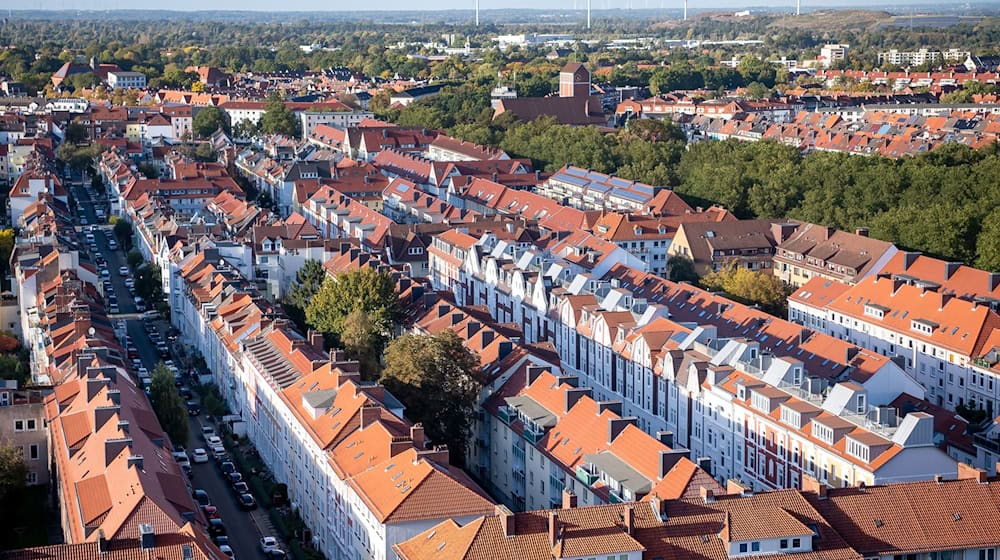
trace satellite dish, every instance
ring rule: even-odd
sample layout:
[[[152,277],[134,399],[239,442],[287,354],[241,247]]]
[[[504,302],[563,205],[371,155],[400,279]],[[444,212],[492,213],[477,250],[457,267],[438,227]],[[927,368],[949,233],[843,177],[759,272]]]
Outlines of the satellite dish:
[[[87,331],[89,336],[94,336],[96,332],[95,328],[92,325]]]

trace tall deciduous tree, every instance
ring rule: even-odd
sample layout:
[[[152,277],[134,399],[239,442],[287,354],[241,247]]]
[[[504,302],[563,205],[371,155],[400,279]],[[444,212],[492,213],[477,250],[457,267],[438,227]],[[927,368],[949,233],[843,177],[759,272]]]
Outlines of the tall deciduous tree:
[[[304,333],[307,327],[306,318],[306,310],[310,301],[319,290],[326,276],[322,263],[317,260],[310,259],[305,261],[303,265],[296,273],[296,278],[283,302],[284,310]]]
[[[332,338],[337,345],[345,345],[345,333],[349,335],[350,341],[355,349],[366,348],[375,356],[380,355],[395,328],[401,313],[395,284],[390,276],[370,268],[363,268],[342,273],[334,277],[328,277],[312,298],[306,310],[306,323]],[[372,323],[362,329],[359,325],[360,319],[356,314],[352,319],[352,325],[347,320],[354,311],[362,311],[366,316],[365,321]],[[358,338],[364,333],[369,340],[362,341]]]
[[[11,445],[12,446],[0,446],[0,501],[12,492],[25,486],[28,472],[28,468],[24,460],[22,451],[20,447]]]
[[[294,137],[298,135],[299,129],[295,116],[289,108],[284,103],[280,95],[276,91],[269,98],[265,107],[265,111],[260,120],[260,127],[263,132],[270,134],[281,134],[285,136]]]
[[[434,441],[448,444],[452,462],[461,466],[473,424],[473,419],[482,385],[482,380],[477,356],[465,348],[460,338],[450,330],[432,336],[406,335],[393,341],[386,350],[382,383],[406,404],[408,416],[422,423],[428,436]]]
[[[217,107],[212,106],[202,108],[196,113],[192,121],[192,129],[198,137],[204,138],[209,136],[219,129],[228,130],[228,123],[223,112]]]
[[[738,262],[734,261],[721,270],[709,274],[702,278],[701,282],[704,287],[711,290],[720,290],[735,298],[751,303],[759,304],[764,311],[783,317],[786,303],[787,289],[781,280],[767,271],[755,271],[739,266]]]
[[[174,383],[173,373],[161,362],[153,370],[150,391],[150,401],[162,428],[169,437],[174,445],[186,445],[189,434],[188,417],[186,407]]]

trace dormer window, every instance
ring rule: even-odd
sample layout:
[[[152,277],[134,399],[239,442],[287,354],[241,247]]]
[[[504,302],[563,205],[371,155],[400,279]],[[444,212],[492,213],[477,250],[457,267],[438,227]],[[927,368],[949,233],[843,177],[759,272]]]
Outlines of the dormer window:
[[[846,449],[847,453],[865,462],[869,462],[870,458],[870,447],[849,437],[846,440]]]
[[[833,445],[834,431],[833,429],[829,427],[814,421],[812,424],[812,432],[815,437],[829,445]]]
[[[864,305],[864,311],[865,315],[875,318],[882,319],[888,311],[889,312],[892,309],[876,304],[869,303]]]

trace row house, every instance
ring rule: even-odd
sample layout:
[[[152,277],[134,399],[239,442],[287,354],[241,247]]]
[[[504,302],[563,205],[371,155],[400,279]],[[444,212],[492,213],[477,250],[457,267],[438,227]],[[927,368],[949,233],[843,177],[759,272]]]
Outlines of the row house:
[[[560,201],[562,205],[584,210],[603,210],[627,212],[643,212],[658,192],[664,188],[645,184],[570,165],[566,165],[555,173],[535,191],[539,194]]]
[[[381,212],[395,222],[401,224],[437,223],[452,224],[460,224],[479,219],[480,215],[476,211],[459,209],[445,201],[422,191],[413,183],[405,179],[397,178],[391,180],[382,193],[383,200]]]
[[[279,480],[288,484],[290,497],[314,535],[313,543],[329,558],[395,558],[392,546],[448,518],[465,523],[495,507],[461,471],[449,466],[447,448],[428,445],[421,426],[403,420],[403,406],[380,385],[360,381],[357,362],[346,362],[341,352],[323,353],[321,335],[312,331],[306,339],[289,328],[284,321],[274,319],[266,310],[250,311],[260,305],[232,284],[213,277],[218,265],[197,255],[181,271],[188,285],[190,309],[174,313],[174,322],[191,322],[186,313],[193,312],[205,329],[202,338],[189,337],[204,353],[232,409],[248,423],[248,436]],[[230,294],[219,300],[215,286]],[[208,354],[219,354],[219,359],[209,359]]]
[[[854,234],[829,227],[805,223],[775,248],[773,272],[789,286],[800,287],[814,276],[845,283],[855,284],[867,277],[878,273],[899,250],[891,243],[869,237],[867,229],[857,229]]]
[[[349,158],[370,162],[383,150],[388,149],[411,153],[421,153],[426,151],[433,140],[438,136],[437,132],[414,128],[397,126],[391,123],[366,118],[356,126],[341,129],[321,124],[315,127],[307,137],[309,142],[318,146],[336,151]]]
[[[428,158],[438,161],[476,161],[509,160],[510,156],[501,149],[487,146],[480,145],[444,135],[439,135],[430,142],[427,151]]]
[[[677,216],[657,216],[627,213],[609,212],[603,213],[594,223],[592,231],[596,236],[614,243],[643,261],[650,272],[664,276],[668,274],[667,262],[671,243],[681,223],[692,221],[714,222],[719,221],[736,221],[735,216],[720,208],[711,208],[706,212],[691,212]]]
[[[838,383],[855,381],[867,391],[859,422],[864,427],[867,416],[880,414],[875,407],[887,406],[905,392],[923,400],[925,390],[892,360],[821,334],[808,332],[787,322],[683,284],[675,284],[618,262],[599,273],[568,269],[564,277],[533,260],[538,254],[526,247],[509,265],[497,260],[511,247],[500,242],[483,260],[487,274],[476,268],[477,256],[490,245],[471,244],[459,277],[455,300],[461,304],[488,306],[496,321],[521,324],[527,342],[539,331],[539,315],[548,340],[554,341],[564,373],[577,376],[581,386],[592,389],[595,400],[622,400],[624,415],[635,417],[637,426],[647,433],[673,431],[676,443],[712,459],[717,477],[742,476],[753,482],[757,474],[718,443],[723,436],[734,446],[747,438],[733,425],[735,404],[730,396],[709,407],[699,390],[709,370],[736,366],[725,362],[711,363],[730,339],[745,338],[760,346],[743,352],[752,357],[739,364],[739,371],[763,374],[777,355],[786,370],[791,362],[799,362],[799,376],[788,380],[801,386],[810,376],[823,380],[818,390],[831,392]],[[937,451],[932,438],[910,440],[910,445],[930,446],[939,461],[925,461],[926,469],[911,474],[926,479],[954,468],[954,460]],[[524,297],[524,286],[534,270],[536,276],[552,278],[552,286],[540,293],[545,297]],[[710,430],[701,424],[699,412],[707,408],[725,416],[725,423]],[[700,350],[703,356],[691,356],[695,339],[715,350]],[[851,477],[852,483],[879,478],[871,475]],[[518,297],[504,298],[505,287]],[[785,477],[780,485],[787,486],[796,481]],[[777,488],[776,479],[766,483]]]
[[[680,224],[669,248],[669,255],[686,258],[692,262],[695,271],[700,277],[734,264],[739,267],[754,270],[769,271],[772,267],[775,247],[781,243],[797,229],[798,224],[766,220],[734,220],[721,222],[685,222]]]
[[[672,448],[672,433],[662,432],[655,438],[638,429],[635,417],[622,417],[621,401],[595,401],[591,388],[579,387],[577,377],[554,375],[542,366],[531,365],[521,368],[484,403],[488,423],[491,484],[514,511],[557,508],[568,492],[580,506],[639,501],[648,496],[668,499],[697,497],[701,487],[722,491],[709,472],[689,459],[688,450]],[[710,470],[708,462],[701,463]]]
[[[736,486],[721,495],[706,487],[699,498],[671,500],[651,499],[643,502],[580,507],[569,498],[558,508],[515,513],[502,506],[493,514],[463,525],[449,520],[395,547],[401,560],[433,560],[443,558],[460,558],[468,560],[535,560],[593,558],[624,560],[649,560],[675,557],[726,560],[772,555],[848,560],[935,557],[967,560],[995,558],[1000,543],[989,518],[979,515],[983,508],[991,509],[999,506],[995,487],[999,481],[971,468],[960,480],[870,486],[864,489],[829,489],[812,482],[806,490],[749,493]]]
[[[532,169],[530,159],[500,159],[443,161],[430,158],[427,154],[402,151],[394,149],[383,149],[371,162],[384,174],[393,178],[399,177],[410,181],[426,192],[440,198],[446,198],[449,184],[455,177],[464,176],[490,177],[495,181],[502,175],[506,177],[530,173]],[[536,173],[536,178],[540,178],[540,173]]]
[[[582,210],[565,206],[552,199],[530,191],[512,188],[492,180],[481,178],[472,178],[470,182],[450,183],[446,200],[457,208],[475,211],[484,216],[504,216],[536,222],[542,227],[551,231],[577,231],[590,228],[590,217]]]
[[[39,161],[23,171],[13,183],[8,193],[10,212],[10,223],[17,223],[27,207],[35,202],[42,193],[48,193],[65,204],[68,200],[68,193],[61,181],[56,174]]]
[[[308,260],[324,263],[334,256],[340,248],[340,240],[324,239],[315,227],[299,214],[294,213],[287,218],[272,224],[254,227],[252,232],[255,270],[254,278],[265,286],[264,295],[273,301],[277,301],[285,297],[296,278],[298,272]]]
[[[375,211],[381,211],[382,205],[382,193],[389,184],[390,179],[369,163],[344,159],[338,162],[331,178],[301,179],[294,182],[292,196],[292,211],[301,212],[305,202],[323,186],[329,186],[341,193],[357,200]]]
[[[394,223],[391,219],[349,196],[344,194],[329,186],[323,186],[306,201],[302,208],[302,213],[311,224],[316,227],[322,236],[326,238],[347,237],[360,239],[366,247],[377,249],[384,245],[385,237],[390,225]]]

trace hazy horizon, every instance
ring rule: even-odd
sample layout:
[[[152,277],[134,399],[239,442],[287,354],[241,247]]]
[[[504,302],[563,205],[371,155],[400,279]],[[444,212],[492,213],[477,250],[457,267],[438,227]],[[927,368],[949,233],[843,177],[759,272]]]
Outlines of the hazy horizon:
[[[262,0],[175,0],[168,4],[151,0],[36,0],[36,3],[25,11],[139,11],[144,10],[190,12],[223,11],[300,12],[432,11],[445,10],[471,10],[474,0],[428,0],[416,6],[404,0],[387,0],[377,4],[344,6],[316,0],[285,0],[279,3]],[[942,2],[938,0],[907,0],[901,3],[882,3],[859,0],[836,0],[825,2],[814,0],[802,0],[803,11],[825,8],[861,8],[891,10],[914,6],[932,6],[953,12],[971,4],[963,2]],[[587,0],[480,0],[480,10],[530,9],[583,9]],[[694,11],[710,9],[768,8],[773,9],[794,8],[796,0],[758,0],[753,2],[734,0],[713,0],[706,2],[689,0],[689,10]],[[624,11],[630,4],[632,9],[659,9],[678,10],[682,8],[681,0],[592,0],[592,9],[620,9]],[[994,3],[974,2],[972,6],[980,6]]]

